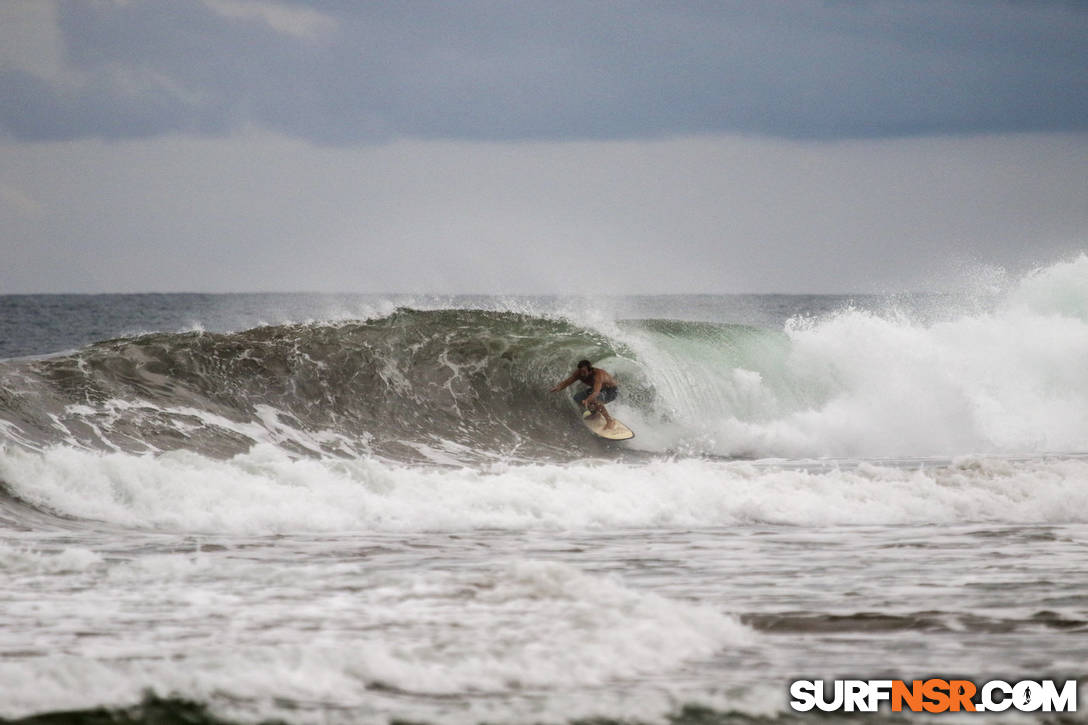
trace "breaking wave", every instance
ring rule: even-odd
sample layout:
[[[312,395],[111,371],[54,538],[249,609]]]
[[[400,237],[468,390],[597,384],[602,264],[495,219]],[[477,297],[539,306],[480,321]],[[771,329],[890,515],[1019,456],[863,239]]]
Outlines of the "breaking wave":
[[[813,319],[793,319],[782,329],[664,319],[605,321],[581,326],[568,319],[502,311],[401,309],[373,320],[269,326],[233,333],[157,333],[99,342],[69,354],[0,361],[0,478],[16,498],[53,511],[126,523],[236,530],[248,524],[205,517],[201,496],[228,488],[256,530],[418,526],[562,525],[572,520],[636,526],[661,522],[716,525],[742,521],[946,521],[966,515],[954,486],[983,489],[999,480],[993,507],[975,503],[974,515],[984,519],[1065,520],[1059,497],[1079,494],[1086,478],[1082,459],[1088,440],[1088,256],[1030,274],[994,308],[920,320],[902,311],[847,308]],[[546,392],[583,356],[614,373],[623,392],[610,409],[637,432],[636,440],[616,446],[590,437],[578,422],[570,397]],[[752,482],[795,498],[815,487],[849,502],[837,513],[815,502],[795,512],[759,495],[718,501],[713,490]],[[902,485],[913,464],[928,460],[942,471]],[[933,490],[928,510],[915,510],[900,492]],[[154,497],[176,497],[182,506],[175,520],[155,508]],[[730,460],[787,459],[745,473]],[[843,469],[797,469],[812,459],[845,461]],[[653,494],[653,480],[672,485],[672,504]],[[618,498],[638,489],[643,499],[617,508]],[[992,465],[1002,462],[1019,469],[994,477]],[[571,468],[570,462],[589,457],[601,465]],[[984,464],[966,471],[955,468],[963,458]],[[1028,479],[1039,489],[1016,499]],[[864,489],[867,505],[848,503]]]
[[[920,323],[901,311],[848,308],[816,319],[793,319],[781,330],[678,320],[627,320],[580,327],[567,320],[485,310],[400,310],[370,321],[269,326],[236,333],[161,333],[101,342],[67,355],[0,362],[0,422],[9,440],[36,447],[60,444],[138,453],[184,449],[219,457],[233,456],[266,441],[299,455],[344,456],[373,455],[398,461],[463,462],[495,457],[553,461],[616,450],[594,446],[574,420],[568,397],[546,392],[581,357],[591,358],[616,375],[623,391],[615,409],[640,435],[623,450],[732,457],[915,457],[971,454],[1020,455],[1088,450],[1088,256],[1029,275],[998,309]]]
[[[608,359],[618,353],[615,345],[600,335],[563,322],[509,313],[454,310],[420,311],[403,309],[383,318],[366,322],[270,326],[232,334],[198,332],[153,334],[98,343],[75,353],[35,360],[9,361],[0,373],[0,407],[11,438],[36,447],[55,443],[106,450],[153,452],[184,449],[222,458],[237,454],[260,442],[271,442],[297,455],[349,457],[375,455],[397,460],[437,462],[492,454],[567,455],[570,448],[580,449],[562,399],[545,392],[579,354]]]

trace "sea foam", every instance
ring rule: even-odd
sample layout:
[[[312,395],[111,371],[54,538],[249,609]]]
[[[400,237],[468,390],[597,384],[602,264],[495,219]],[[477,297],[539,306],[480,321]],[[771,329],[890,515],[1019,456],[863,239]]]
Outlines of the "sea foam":
[[[850,307],[821,317],[790,320],[781,338],[754,335],[723,341],[719,335],[705,333],[680,339],[639,329],[619,337],[636,352],[635,370],[648,379],[657,397],[655,410],[616,406],[620,416],[640,434],[634,445],[645,450],[760,457],[849,457],[860,458],[980,455],[1031,455],[1088,451],[1088,255],[1029,274],[990,312],[944,313],[938,321],[920,320],[900,309],[875,310]]]
[[[450,531],[476,529],[729,526],[761,523],[812,525],[961,523],[985,521],[1052,523],[1088,521],[1088,459],[1078,457],[1018,459],[968,457],[950,462],[785,464],[666,458],[642,463],[589,462],[581,464],[495,464],[479,468],[407,466],[374,459],[338,460],[295,459],[276,446],[264,444],[225,461],[186,452],[146,455],[95,452],[64,447],[35,452],[13,449],[0,453],[0,474],[16,497],[39,508],[67,516],[158,530],[248,534],[371,531]]]
[[[186,608],[167,607],[174,617],[218,617],[233,621],[214,641],[184,642],[185,659],[169,658],[171,629],[165,628],[160,644],[150,638],[141,645],[160,656],[123,656],[134,643],[84,642],[78,645],[81,656],[56,652],[0,663],[0,716],[13,717],[46,709],[131,705],[146,692],[212,703],[221,714],[251,720],[285,715],[276,702],[336,702],[339,708],[360,708],[344,719],[355,722],[388,693],[402,711],[412,697],[443,697],[469,692],[505,696],[556,689],[581,694],[578,706],[593,715],[596,698],[583,694],[607,684],[666,672],[724,651],[758,644],[759,637],[734,616],[707,605],[668,598],[629,586],[614,576],[586,573],[560,562],[512,559],[480,571],[400,571],[385,573],[338,605],[338,593],[318,598],[324,612],[296,607],[292,616],[323,623],[316,631],[299,631],[269,626],[237,609],[235,591],[190,596],[189,569],[166,565],[154,579],[156,605],[185,600]],[[98,605],[78,612],[83,627],[94,629],[100,619],[118,617],[134,604],[112,586],[131,586],[132,566],[117,562],[128,574],[103,581]],[[265,576],[265,568],[248,562],[228,561],[244,584]],[[305,709],[292,708],[291,720],[309,722]],[[666,711],[671,703],[658,697],[657,707]]]

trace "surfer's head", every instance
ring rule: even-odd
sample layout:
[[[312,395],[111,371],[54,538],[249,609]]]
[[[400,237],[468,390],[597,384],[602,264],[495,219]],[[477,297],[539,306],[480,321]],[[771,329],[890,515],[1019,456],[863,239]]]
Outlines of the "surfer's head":
[[[584,359],[577,362],[577,368],[580,372],[584,370],[588,372],[592,370],[592,363],[588,360]]]

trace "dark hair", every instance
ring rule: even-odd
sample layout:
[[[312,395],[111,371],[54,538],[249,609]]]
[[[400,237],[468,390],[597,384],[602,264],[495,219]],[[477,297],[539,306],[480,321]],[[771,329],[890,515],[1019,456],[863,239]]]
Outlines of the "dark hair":
[[[588,360],[584,359],[577,362],[577,368],[583,368],[583,367],[587,368],[592,369],[592,363]]]

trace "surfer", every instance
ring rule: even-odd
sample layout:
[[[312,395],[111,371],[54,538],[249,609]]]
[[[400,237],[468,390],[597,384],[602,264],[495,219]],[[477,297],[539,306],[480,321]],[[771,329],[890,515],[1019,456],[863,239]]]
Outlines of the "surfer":
[[[606,422],[605,429],[612,429],[615,423],[606,409],[605,404],[613,401],[618,396],[618,387],[615,381],[609,373],[602,369],[594,368],[588,359],[578,361],[576,370],[567,378],[552,388],[549,392],[557,392],[577,381],[586,384],[586,388],[574,396],[575,401],[581,403],[595,415],[600,414],[604,416]]]

